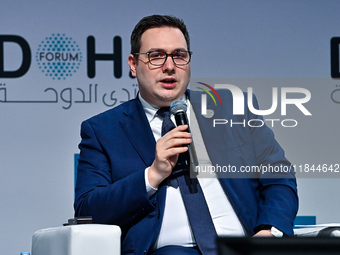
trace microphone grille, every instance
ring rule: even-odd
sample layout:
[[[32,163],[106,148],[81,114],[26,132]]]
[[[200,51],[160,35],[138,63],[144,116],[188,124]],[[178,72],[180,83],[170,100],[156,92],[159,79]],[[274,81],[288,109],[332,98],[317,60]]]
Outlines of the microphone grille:
[[[185,101],[181,100],[176,100],[174,101],[173,101],[170,107],[170,112],[174,115],[179,112],[182,111],[186,113],[187,109],[187,103],[186,105]]]

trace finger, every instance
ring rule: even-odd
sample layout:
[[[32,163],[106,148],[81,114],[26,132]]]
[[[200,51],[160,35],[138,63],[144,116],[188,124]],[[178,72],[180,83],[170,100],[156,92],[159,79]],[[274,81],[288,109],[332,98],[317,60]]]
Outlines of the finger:
[[[179,137],[165,137],[157,143],[156,148],[156,149],[163,150],[168,150],[174,148],[176,148],[188,145],[192,142],[192,140],[190,136],[181,136]]]
[[[186,145],[187,145],[191,143],[191,139],[190,138],[188,139],[172,139],[167,141],[163,143],[157,144],[156,149],[156,157],[164,160],[168,159],[168,158],[179,154],[184,152],[188,150],[187,146],[183,146]]]
[[[174,128],[165,134],[164,136],[166,136],[173,133],[178,132],[183,132],[187,130],[188,129],[188,125],[181,125],[179,126]]]
[[[172,130],[167,133],[162,137],[161,137],[163,141],[169,140],[175,138],[190,138],[192,136],[191,133],[187,132],[184,132],[187,130],[184,125],[182,126],[180,126]]]

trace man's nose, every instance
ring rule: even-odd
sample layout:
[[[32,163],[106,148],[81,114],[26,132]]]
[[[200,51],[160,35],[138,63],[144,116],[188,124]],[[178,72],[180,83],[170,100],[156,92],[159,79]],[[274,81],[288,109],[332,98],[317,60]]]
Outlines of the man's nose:
[[[175,70],[175,66],[176,66],[174,63],[171,55],[168,55],[168,56],[165,63],[164,63],[162,67],[164,73],[165,72],[173,72]]]

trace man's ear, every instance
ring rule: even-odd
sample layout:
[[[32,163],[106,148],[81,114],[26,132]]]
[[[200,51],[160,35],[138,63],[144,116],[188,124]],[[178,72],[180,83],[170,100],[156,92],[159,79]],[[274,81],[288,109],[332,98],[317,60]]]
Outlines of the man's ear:
[[[130,54],[128,58],[128,64],[129,64],[132,76],[135,77],[137,76],[136,71],[136,66],[137,62],[135,56],[131,54]]]

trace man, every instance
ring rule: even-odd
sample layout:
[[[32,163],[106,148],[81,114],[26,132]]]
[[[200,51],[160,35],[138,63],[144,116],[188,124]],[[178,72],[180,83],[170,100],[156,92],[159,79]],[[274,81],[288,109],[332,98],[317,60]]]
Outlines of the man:
[[[217,254],[214,241],[202,245],[195,226],[197,222],[191,220],[191,213],[182,187],[171,186],[170,182],[180,155],[188,150],[185,145],[191,144],[191,134],[187,132],[187,125],[181,125],[163,134],[161,130],[166,119],[158,110],[164,107],[169,107],[174,100],[181,99],[197,108],[199,104],[186,92],[190,77],[190,61],[191,57],[189,36],[184,22],[172,16],[153,15],[143,18],[136,26],[131,35],[131,53],[128,60],[132,75],[138,78],[139,94],[137,98],[96,116],[82,123],[81,132],[80,154],[76,189],[75,208],[75,216],[92,216],[95,223],[112,224],[120,226],[122,230],[122,254]],[[292,226],[297,210],[297,198],[296,183],[293,175],[288,174],[288,178],[224,178],[219,180],[214,178],[199,181],[197,194],[204,194],[209,215],[197,223],[204,225],[210,221],[214,233],[203,238],[208,239],[217,235],[238,235],[273,236],[273,229],[281,234],[292,235]],[[252,128],[235,127],[224,130],[227,142],[216,141],[215,147],[205,144],[207,153],[202,157],[207,157],[213,163],[218,161],[220,157],[235,166],[268,164],[275,165],[289,165],[280,146],[276,142],[269,128]],[[227,105],[221,113],[225,118],[232,117],[232,98],[229,91],[220,93]],[[207,132],[204,118],[200,114],[196,114],[197,121],[204,140]],[[202,211],[206,210],[197,203],[195,208]],[[184,171],[177,179],[179,184]],[[248,119],[258,118],[249,114]]]

